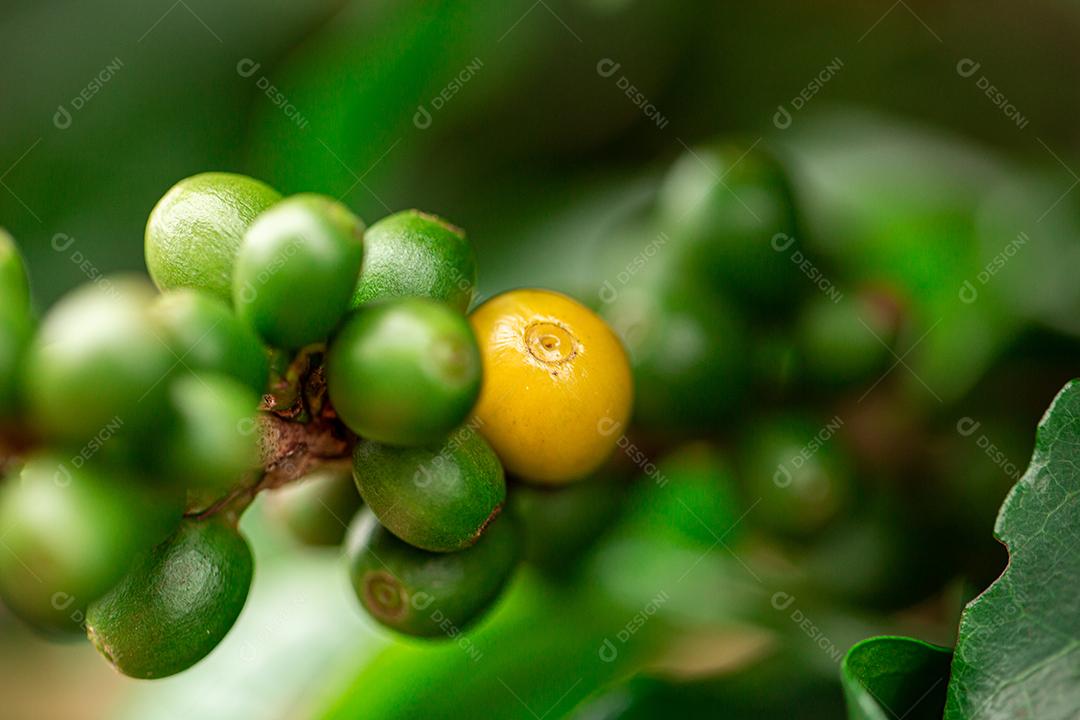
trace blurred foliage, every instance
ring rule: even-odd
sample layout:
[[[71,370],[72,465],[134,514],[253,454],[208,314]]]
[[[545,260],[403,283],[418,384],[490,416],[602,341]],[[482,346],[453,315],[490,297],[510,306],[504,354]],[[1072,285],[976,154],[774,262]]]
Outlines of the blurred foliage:
[[[285,192],[318,191],[341,197],[369,221],[413,205],[444,215],[466,229],[477,247],[481,295],[529,283],[569,291],[642,334],[626,338],[638,361],[639,424],[613,460],[609,481],[629,484],[604,526],[566,534],[566,545],[532,555],[549,572],[524,575],[490,620],[468,637],[485,656],[474,664],[458,644],[422,645],[393,639],[365,625],[326,579],[341,569],[327,554],[302,554],[269,531],[252,531],[260,569],[246,618],[204,666],[152,688],[104,678],[74,662],[56,665],[74,694],[91,682],[107,698],[121,695],[127,717],[304,717],[323,706],[333,718],[363,712],[472,716],[479,705],[509,717],[532,713],[585,718],[634,718],[725,707],[732,716],[787,717],[793,705],[836,718],[841,695],[834,653],[871,634],[898,631],[949,644],[962,601],[996,577],[1005,559],[989,535],[996,509],[1032,450],[1034,421],[1078,365],[1075,122],[1080,100],[1059,86],[1080,64],[1074,40],[1080,18],[1072,4],[1043,0],[1018,13],[1007,3],[754,4],[630,0],[293,2],[121,1],[100,5],[19,0],[1,9],[4,113],[0,116],[0,218],[27,258],[39,310],[78,283],[118,270],[142,270],[142,232],[150,207],[176,179],[209,169],[248,172]],[[723,255],[681,254],[702,228],[680,226],[670,212],[672,189],[725,167],[693,157],[731,144],[754,145],[783,166],[798,219],[787,254],[767,255],[759,273],[788,273],[793,296],[764,306],[690,280],[699,264],[724,277]],[[817,463],[834,463],[844,482],[843,500],[776,536],[798,503],[754,509],[755,485],[774,490],[771,461],[747,478],[745,450],[786,413],[800,417],[804,444],[834,416],[844,420]],[[24,659],[40,668],[57,661],[0,613],[0,678]],[[535,525],[541,533],[577,523],[584,505],[605,502],[599,491],[549,504]],[[828,64],[841,68],[783,129],[772,121]],[[764,628],[769,650],[731,660],[731,626]],[[1018,128],[976,84],[985,76],[1030,123]],[[558,561],[565,546],[581,553],[568,584]],[[663,118],[649,118],[622,84],[633,85]],[[604,641],[619,641],[618,663],[603,662]],[[655,260],[633,265],[663,232]],[[964,58],[981,64],[973,77],[956,71]],[[844,295],[828,305],[819,279]],[[284,587],[305,602],[282,609]],[[619,64],[612,76],[598,70],[604,59]],[[71,126],[53,123],[63,105]],[[54,716],[77,717],[59,701]]]

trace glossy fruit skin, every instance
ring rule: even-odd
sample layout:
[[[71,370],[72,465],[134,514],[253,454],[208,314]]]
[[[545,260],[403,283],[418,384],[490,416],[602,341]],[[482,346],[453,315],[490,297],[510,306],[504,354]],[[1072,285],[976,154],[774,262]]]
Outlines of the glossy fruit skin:
[[[181,180],[166,193],[152,210],[145,230],[145,259],[150,276],[159,289],[192,288],[206,292],[228,303],[232,301],[232,280],[235,257],[245,232],[258,214],[281,199],[280,194],[262,182],[243,175],[209,171]]]
[[[154,296],[152,288],[140,280],[122,278],[82,287],[65,296],[46,316],[27,354],[25,379],[29,408],[39,428],[44,434],[82,445],[102,431],[107,425],[119,423],[127,430],[149,426],[162,409],[167,378],[176,366],[176,359],[146,311]]]
[[[23,360],[33,335],[33,322],[28,308],[20,307],[18,302],[3,304],[4,300],[0,298],[0,421],[14,417],[22,405],[22,391],[20,382],[23,370]]]
[[[88,463],[77,467],[71,458],[57,454],[40,454],[27,460],[20,477],[6,478],[0,496],[0,532],[6,547],[0,558],[0,594],[11,611],[33,626],[48,633],[81,632],[85,606],[104,593],[123,575],[135,557],[169,534],[179,522],[184,507],[180,493],[151,491],[112,471],[107,472]]]
[[[7,306],[16,306],[20,312],[29,313],[30,305],[29,283],[23,259],[10,235],[0,227],[0,307]]]
[[[511,576],[520,555],[520,540],[514,519],[508,515],[499,516],[472,547],[453,553],[433,553],[410,546],[381,526],[372,512],[365,508],[359,515],[347,538],[347,557],[352,585],[362,606],[381,624],[404,634],[422,637],[453,637],[473,624],[492,605]]]
[[[364,223],[345,206],[329,197],[312,194],[302,194],[286,198],[259,216],[247,230],[237,254],[232,286],[233,300],[238,315],[273,346],[294,349],[325,340],[347,311],[363,257]]]
[[[353,307],[384,299],[409,296],[426,297],[442,301],[462,313],[467,310],[475,291],[477,272],[475,250],[463,231],[440,218],[417,210],[407,210],[384,218],[373,225],[365,235],[365,257],[352,301]]]
[[[368,441],[359,442],[353,453],[354,478],[363,500],[379,519],[380,523],[401,539],[416,547],[435,552],[451,552],[471,546],[501,510],[507,495],[503,469],[494,452],[475,428],[465,425],[440,444],[414,448],[397,448]]]
[[[546,290],[525,289],[506,292],[485,301],[469,317],[481,346],[485,381],[474,415],[481,422],[480,429],[510,474],[535,482],[560,484],[587,477],[611,454],[629,418],[634,393],[628,357],[615,333],[595,313],[566,295]]]
[[[351,469],[327,467],[311,473],[300,480],[268,493],[265,501],[268,513],[289,531],[290,535],[303,545],[328,547],[340,545],[345,536],[348,524],[362,505],[362,500],[356,488]]]
[[[186,670],[212,651],[232,627],[245,604],[253,574],[253,557],[246,540],[222,519],[186,520],[170,538],[141,556],[115,587],[89,607],[87,613],[87,634],[94,646],[117,670],[130,677],[146,679],[166,677]]]
[[[762,145],[731,142],[689,151],[674,164],[660,191],[659,211],[664,227],[671,227],[672,241],[680,246],[681,266],[688,277],[699,277],[713,287],[722,288],[737,301],[759,306],[780,307],[804,289],[805,283],[790,255],[799,247],[793,195],[785,169]]]
[[[760,501],[755,508],[753,521],[782,536],[797,538],[813,535],[838,519],[850,500],[852,485],[850,465],[835,434],[840,430],[836,419],[818,422],[797,414],[780,416],[759,422],[748,427],[739,468],[739,473],[749,502]]]
[[[732,304],[718,294],[691,283],[677,284],[666,276],[662,282],[623,291],[616,301],[604,309],[604,315],[623,340],[631,358],[636,396],[634,412],[635,422],[653,432],[677,436],[721,425],[741,401],[746,384],[748,345],[744,323]]]
[[[241,480],[243,475],[259,465],[258,429],[256,419],[259,397],[246,386],[227,376],[211,374],[183,374],[170,381],[169,393],[172,421],[171,426],[161,431],[166,437],[162,454],[163,468],[177,483],[215,500]]]
[[[259,338],[249,326],[238,318],[227,304],[212,295],[191,289],[181,289],[164,293],[156,299],[151,310],[152,317],[164,330],[164,334],[177,357],[182,359],[182,367],[198,373],[207,372],[229,375],[261,394],[266,388],[268,377],[268,362],[266,352]]]
[[[512,487],[509,493],[510,512],[520,521],[523,537],[523,561],[543,571],[548,576],[562,579],[571,577],[585,555],[601,538],[623,511],[626,503],[626,487],[621,478],[613,478],[600,475],[589,478],[583,481],[561,486],[519,484]]]
[[[335,409],[344,423],[360,436],[385,444],[400,446],[415,446],[437,442],[462,423],[475,404],[481,386],[481,360],[475,337],[466,319],[443,303],[423,298],[403,298],[366,306],[357,311],[345,322],[330,346],[326,365],[329,394]]]

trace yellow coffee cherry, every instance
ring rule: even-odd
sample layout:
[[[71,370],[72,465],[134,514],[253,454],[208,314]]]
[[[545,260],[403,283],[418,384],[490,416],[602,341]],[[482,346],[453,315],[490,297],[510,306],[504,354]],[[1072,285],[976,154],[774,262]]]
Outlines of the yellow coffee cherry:
[[[580,303],[560,293],[538,289],[521,289],[500,294],[477,307],[469,317],[481,349],[484,382],[474,414],[480,431],[496,451],[507,471],[526,480],[560,485],[587,476],[609,456],[624,430],[632,408],[633,384],[627,356],[618,338],[599,316]]]

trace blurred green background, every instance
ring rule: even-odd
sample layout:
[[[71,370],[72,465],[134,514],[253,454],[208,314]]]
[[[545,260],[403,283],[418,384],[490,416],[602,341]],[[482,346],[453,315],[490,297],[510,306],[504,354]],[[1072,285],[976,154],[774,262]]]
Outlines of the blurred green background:
[[[1080,10],[1073,3],[1045,0],[1017,7],[1003,2],[744,3],[607,0],[212,2],[201,0],[89,3],[10,0],[1,11],[0,219],[27,256],[39,311],[77,284],[117,271],[143,272],[142,231],[153,203],[178,179],[207,169],[246,172],[285,192],[318,191],[342,198],[369,222],[409,206],[441,214],[466,229],[478,249],[481,295],[516,286],[547,286],[573,293],[617,320],[635,316],[634,295],[690,292],[693,267],[667,260],[696,233],[684,216],[674,218],[682,185],[714,177],[704,201],[764,208],[741,153],[777,159],[790,183],[798,244],[735,276],[787,284],[767,302],[748,301],[719,281],[721,300],[684,300],[704,349],[661,322],[665,358],[640,390],[649,409],[630,440],[642,455],[618,453],[613,474],[638,477],[625,512],[568,581],[528,568],[475,637],[479,660],[453,642],[436,648],[394,640],[359,614],[335,553],[297,549],[261,512],[244,519],[259,561],[252,597],[236,629],[205,663],[174,679],[142,684],[116,676],[85,647],[47,645],[0,614],[0,715],[6,718],[120,718],[473,717],[478,703],[496,717],[652,717],[675,708],[688,716],[835,717],[842,712],[835,654],[872,633],[900,631],[950,645],[961,605],[997,574],[1005,556],[989,536],[998,504],[1027,462],[1040,412],[1080,365],[1080,247],[1077,128]],[[817,437],[825,450],[811,460],[838,484],[807,499],[776,497],[775,461]],[[707,254],[721,279],[741,258]],[[697,415],[678,399],[680,391],[710,403]],[[649,482],[658,463],[669,483]],[[825,302],[828,286],[847,301]]]

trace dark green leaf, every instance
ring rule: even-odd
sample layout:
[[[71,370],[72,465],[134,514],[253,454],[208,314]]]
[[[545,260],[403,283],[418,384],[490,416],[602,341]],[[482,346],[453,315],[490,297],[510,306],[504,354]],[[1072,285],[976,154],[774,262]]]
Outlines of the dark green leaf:
[[[1026,473],[1010,493],[998,516],[994,535],[1007,546],[1011,558],[1005,571],[985,592],[969,604],[962,615],[945,716],[946,720],[997,720],[1076,718],[1080,710],[1080,599],[1076,592],[1080,579],[1080,381],[1073,381],[1058,394],[1038,427],[1034,456]]]
[[[841,674],[850,720],[915,720],[940,718],[944,704],[951,656],[949,650],[910,638],[884,636],[867,639],[853,646],[844,658]]]

